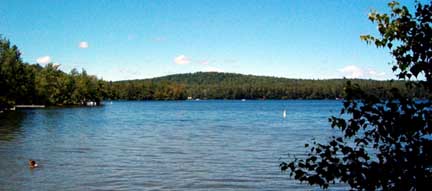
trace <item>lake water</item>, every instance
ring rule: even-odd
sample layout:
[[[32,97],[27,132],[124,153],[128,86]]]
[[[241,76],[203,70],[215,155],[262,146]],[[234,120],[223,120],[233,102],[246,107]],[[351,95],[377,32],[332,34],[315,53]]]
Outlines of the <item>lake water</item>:
[[[337,131],[330,128],[328,117],[337,115],[342,105],[340,101],[248,101],[168,101],[114,102],[101,107],[85,108],[59,108],[24,110],[0,114],[0,190],[288,190],[318,189],[291,179],[287,173],[280,171],[279,164],[288,157],[288,153],[300,156],[305,154],[304,144],[314,137],[319,140],[325,140]],[[28,169],[28,159],[34,159],[40,164],[40,168]],[[284,109],[288,112],[286,118],[281,117]]]

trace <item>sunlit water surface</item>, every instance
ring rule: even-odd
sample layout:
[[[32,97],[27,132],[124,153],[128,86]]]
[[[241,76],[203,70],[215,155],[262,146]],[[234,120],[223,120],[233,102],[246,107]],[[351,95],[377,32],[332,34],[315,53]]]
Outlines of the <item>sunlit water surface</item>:
[[[288,153],[300,156],[305,154],[304,144],[314,137],[318,140],[324,140],[337,132],[329,127],[328,117],[338,114],[341,105],[340,101],[248,101],[171,101],[113,102],[101,107],[85,108],[60,108],[25,110],[0,114],[0,190],[292,190],[319,189],[298,182],[290,178],[288,174],[280,171],[278,164],[288,158]],[[40,164],[40,168],[29,169],[27,159],[34,159]],[[281,116],[285,109],[287,115],[285,119]]]

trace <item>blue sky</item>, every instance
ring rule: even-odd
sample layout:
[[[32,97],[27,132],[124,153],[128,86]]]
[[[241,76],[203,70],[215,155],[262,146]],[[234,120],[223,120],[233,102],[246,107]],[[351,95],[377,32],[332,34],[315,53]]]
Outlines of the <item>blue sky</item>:
[[[73,68],[85,68],[87,72],[107,80],[140,79],[179,73],[202,71],[218,71],[295,78],[320,79],[350,77],[381,79],[394,78],[388,63],[393,60],[386,50],[367,45],[358,38],[362,34],[376,34],[376,26],[366,18],[372,8],[382,12],[388,12],[387,1],[369,0],[330,1],[322,0],[279,0],[254,1],[250,0],[240,0],[224,1],[220,0],[180,1],[137,0],[119,1],[48,1],[0,0],[0,34],[9,39],[21,49],[24,62],[44,64],[48,62],[59,63],[63,71],[69,71]],[[413,1],[402,1],[402,4],[413,6]]]

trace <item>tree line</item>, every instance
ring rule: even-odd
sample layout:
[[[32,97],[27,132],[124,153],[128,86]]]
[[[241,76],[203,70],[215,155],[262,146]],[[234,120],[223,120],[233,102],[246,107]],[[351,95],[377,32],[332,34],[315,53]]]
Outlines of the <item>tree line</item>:
[[[402,81],[383,81],[354,79],[350,80],[344,79],[315,80],[295,79],[237,74],[231,73],[203,72],[170,75],[151,79],[118,81],[114,82],[100,79],[93,75],[89,75],[84,69],[80,71],[74,69],[67,73],[59,69],[59,65],[51,63],[44,66],[37,64],[30,64],[22,61],[20,51],[16,45],[12,45],[8,39],[0,37],[0,111],[21,104],[62,105],[83,105],[90,101],[98,104],[103,100],[184,100],[189,98],[196,99],[332,99],[345,97],[344,87],[348,81],[358,84],[363,90],[382,98],[388,98],[392,89],[397,88],[403,96],[422,98],[426,98],[431,95],[422,88],[408,90]]]
[[[401,94],[411,97],[424,98],[429,97],[428,92],[421,88],[413,89],[409,89],[400,81],[381,81],[373,80],[351,79],[308,80],[248,75],[229,73],[207,72],[199,72],[195,73],[170,75],[151,79],[120,81],[111,83],[110,99],[141,100],[174,100],[191,98],[206,99],[335,99],[345,97],[344,87],[348,81],[357,84],[363,89],[381,98],[388,98],[392,89],[396,88],[400,90]]]
[[[58,65],[50,63],[44,66],[37,64],[30,64],[22,61],[20,52],[16,45],[11,45],[9,40],[0,37],[0,111],[13,107],[14,105],[25,104],[58,105],[82,105],[89,101],[100,103],[103,99],[107,97],[106,87],[107,83],[93,75],[88,75],[84,69],[80,72],[74,69],[68,74],[60,70]]]

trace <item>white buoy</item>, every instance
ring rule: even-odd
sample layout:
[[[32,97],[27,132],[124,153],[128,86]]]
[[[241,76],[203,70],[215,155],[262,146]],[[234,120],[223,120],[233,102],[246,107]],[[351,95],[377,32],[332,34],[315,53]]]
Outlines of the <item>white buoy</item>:
[[[283,113],[283,118],[286,118],[286,110],[284,110]]]

